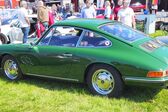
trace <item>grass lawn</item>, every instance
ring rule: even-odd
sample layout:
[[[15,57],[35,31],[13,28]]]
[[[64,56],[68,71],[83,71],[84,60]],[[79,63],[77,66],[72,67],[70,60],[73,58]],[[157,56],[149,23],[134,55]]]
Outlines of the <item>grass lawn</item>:
[[[47,79],[43,79],[35,77],[26,77],[22,80],[18,82],[11,82],[7,80],[0,76],[0,112],[168,112],[168,89],[161,89],[163,90],[146,88],[134,87],[126,87],[122,97],[118,99],[112,98],[103,97],[95,96],[91,95],[87,89],[86,85],[69,82],[65,82],[56,80]],[[158,31],[154,34],[151,34],[152,38],[162,34],[167,36],[167,32]]]
[[[0,76],[0,112],[168,112],[168,89],[159,90],[146,88],[134,87],[130,87],[126,88],[122,97],[118,99],[112,98],[100,97],[91,95],[88,91],[85,85],[68,82],[64,82],[56,80],[44,79],[40,79],[36,77],[27,77],[22,80],[18,82],[11,82],[7,80]]]
[[[149,34],[151,35],[149,36],[154,38],[160,36],[168,36],[168,32],[166,31],[160,30],[156,30],[156,32],[152,34]]]

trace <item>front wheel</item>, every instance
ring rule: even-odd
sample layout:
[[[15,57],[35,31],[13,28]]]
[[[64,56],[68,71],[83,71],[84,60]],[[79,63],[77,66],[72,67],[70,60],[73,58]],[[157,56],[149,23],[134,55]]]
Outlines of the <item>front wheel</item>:
[[[87,75],[87,83],[90,90],[93,94],[102,96],[115,97],[119,97],[122,93],[123,87],[123,83],[121,79],[121,77],[117,70],[110,66],[106,65],[96,65],[92,67],[89,71]]]
[[[0,45],[3,44],[7,44],[7,38],[4,34],[0,34]]]
[[[22,79],[22,73],[17,62],[15,58],[9,55],[5,55],[7,56],[3,57],[2,62],[2,66],[1,64],[2,68],[2,71],[5,77],[10,80],[15,81],[20,79],[21,77]]]

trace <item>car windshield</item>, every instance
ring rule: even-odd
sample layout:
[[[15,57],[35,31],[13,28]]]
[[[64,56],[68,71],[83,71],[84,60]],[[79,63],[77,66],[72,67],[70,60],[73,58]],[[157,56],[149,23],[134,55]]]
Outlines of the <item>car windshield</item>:
[[[114,36],[121,39],[125,41],[131,42],[135,41],[139,39],[145,38],[148,36],[143,33],[139,31],[137,31],[127,26],[119,24],[106,24],[104,25],[99,27],[100,29],[112,35],[113,36]]]

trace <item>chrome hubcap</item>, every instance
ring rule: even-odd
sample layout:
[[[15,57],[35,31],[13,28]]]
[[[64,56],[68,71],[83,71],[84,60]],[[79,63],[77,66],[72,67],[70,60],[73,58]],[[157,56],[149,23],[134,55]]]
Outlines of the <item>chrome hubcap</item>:
[[[4,64],[4,68],[5,74],[6,74],[8,78],[12,79],[16,79],[18,76],[18,67],[16,63],[12,60],[6,60]]]
[[[98,69],[100,70],[95,71],[92,78],[92,84],[94,88],[99,94],[106,95],[110,93],[110,91],[111,93],[114,87],[114,83],[115,85],[113,75],[108,71],[104,69]]]

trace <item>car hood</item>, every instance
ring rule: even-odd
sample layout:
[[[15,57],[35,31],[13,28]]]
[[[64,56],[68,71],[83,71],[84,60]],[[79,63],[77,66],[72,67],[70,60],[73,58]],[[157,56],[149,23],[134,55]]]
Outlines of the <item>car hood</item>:
[[[2,25],[1,28],[1,33],[3,33],[5,35],[9,34],[8,33],[11,29],[10,25],[9,24],[7,25]]]
[[[133,44],[134,47],[141,50],[142,51],[150,55],[155,58],[156,58],[162,62],[166,64],[168,64],[168,48],[166,44],[162,42],[157,39],[153,39],[147,38],[145,39],[144,39]]]

